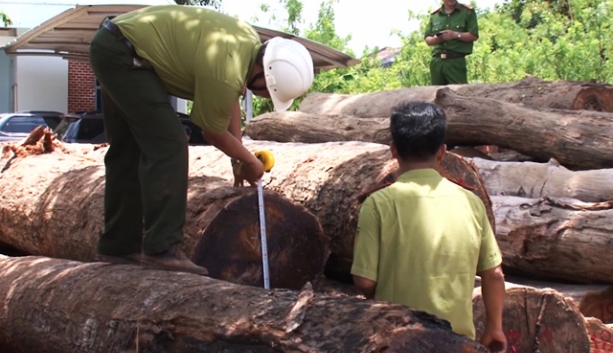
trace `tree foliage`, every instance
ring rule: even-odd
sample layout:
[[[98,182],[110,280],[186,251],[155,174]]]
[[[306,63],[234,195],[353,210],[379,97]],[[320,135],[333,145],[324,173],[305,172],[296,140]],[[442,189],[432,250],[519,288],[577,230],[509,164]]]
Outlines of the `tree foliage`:
[[[3,26],[6,27],[12,25],[12,21],[4,11],[0,10],[0,22],[2,22]]]
[[[613,2],[609,0],[508,0],[491,11],[477,10],[480,29],[480,38],[475,44],[473,55],[468,57],[469,81],[489,83],[515,81],[529,74],[548,80],[574,80],[613,83],[613,65],[610,59],[613,54],[613,33],[611,21],[613,14]],[[359,93],[386,90],[403,87],[428,85],[430,81],[429,68],[431,49],[424,43],[423,34],[429,18],[427,13],[418,14],[409,12],[407,18],[421,22],[420,31],[409,33],[398,32],[403,44],[394,64],[388,68],[382,68],[372,55],[379,49],[365,48],[359,65],[345,69],[338,69],[320,73],[316,77],[312,91],[345,93]],[[333,0],[322,4],[318,20],[303,34],[307,37],[347,53],[347,38],[339,38],[334,29]]]
[[[480,32],[479,40],[475,43],[473,54],[467,58],[470,82],[494,83],[515,81],[529,74],[547,80],[571,80],[613,83],[613,24],[613,0],[507,0],[502,4],[486,11],[475,6],[477,10]],[[406,19],[420,22],[420,30],[411,33],[397,32],[403,43],[393,65],[384,69],[374,57],[380,48],[365,48],[360,55],[361,63],[352,67],[321,72],[317,74],[310,92],[361,93],[394,89],[403,87],[424,86],[430,83],[429,64],[431,57],[431,48],[424,43],[423,34],[429,18],[428,13],[414,13],[409,11]],[[352,36],[339,37],[334,25],[334,6],[339,0],[322,0],[316,22],[303,25],[302,4],[300,0],[273,0],[282,6],[284,11],[272,13],[269,5],[262,5],[262,13],[269,15],[271,28],[293,33],[324,44],[354,56],[348,46]],[[254,97],[254,116],[273,110],[270,100]],[[300,104],[301,97],[292,104],[294,109]]]

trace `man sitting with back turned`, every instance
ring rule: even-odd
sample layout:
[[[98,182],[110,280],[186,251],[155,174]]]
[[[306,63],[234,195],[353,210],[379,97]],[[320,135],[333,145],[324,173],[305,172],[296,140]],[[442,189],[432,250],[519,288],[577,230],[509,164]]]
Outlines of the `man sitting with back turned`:
[[[366,198],[360,211],[352,272],[355,284],[367,297],[406,305],[432,314],[449,321],[454,332],[475,339],[475,331],[472,318],[472,295],[476,273],[481,274],[483,296],[486,312],[486,321],[481,343],[495,352],[504,352],[506,341],[502,328],[502,312],[505,293],[504,276],[501,267],[502,257],[482,202],[475,194],[444,178],[435,169],[443,158],[446,150],[445,144],[446,118],[444,111],[437,105],[419,102],[411,102],[394,107],[390,121],[392,156],[398,160],[401,176],[391,185],[375,192]]]

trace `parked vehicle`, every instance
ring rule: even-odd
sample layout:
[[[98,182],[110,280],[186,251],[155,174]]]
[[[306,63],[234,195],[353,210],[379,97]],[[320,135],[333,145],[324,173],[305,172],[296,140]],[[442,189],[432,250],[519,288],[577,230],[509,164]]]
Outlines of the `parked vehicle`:
[[[0,114],[0,142],[5,141],[15,141],[23,139],[28,136],[30,132],[39,126],[42,126],[54,130],[67,115],[59,112],[51,111],[20,111],[20,112]]]
[[[99,144],[108,142],[106,136],[104,126],[102,113],[98,111],[92,111],[90,112],[81,112],[64,118],[54,131],[60,141],[68,143],[84,143]],[[189,145],[209,145],[203,137],[201,128],[196,125],[190,120],[188,115],[181,113],[176,113],[189,138]]]

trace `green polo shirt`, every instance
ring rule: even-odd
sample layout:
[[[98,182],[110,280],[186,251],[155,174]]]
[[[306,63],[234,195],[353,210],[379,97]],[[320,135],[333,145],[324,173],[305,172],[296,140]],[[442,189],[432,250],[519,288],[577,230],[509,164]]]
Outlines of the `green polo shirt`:
[[[444,6],[430,14],[430,20],[426,32],[425,37],[432,36],[439,31],[448,30],[459,32],[468,32],[478,37],[478,26],[477,17],[474,9],[460,3],[456,3],[454,11],[449,14],[445,11]],[[445,52],[454,52],[466,54],[471,54],[473,50],[473,42],[465,42],[458,40],[452,40],[437,44],[433,48],[433,55]]]
[[[501,254],[487,217],[483,203],[475,194],[444,178],[435,169],[421,169],[405,173],[393,184],[370,195],[364,202],[360,210],[352,270],[352,274],[376,281],[375,299],[402,304],[433,314],[450,322],[454,332],[475,339],[475,331],[472,317],[472,295],[476,272],[494,268],[502,263]]]
[[[194,101],[190,119],[205,130],[217,133],[227,131],[233,108],[243,91],[246,78],[255,60],[258,50],[262,46],[258,33],[248,24],[235,18],[205,8],[175,5],[149,6],[148,7],[118,16],[113,20],[134,46],[138,55],[150,62],[169,94]]]

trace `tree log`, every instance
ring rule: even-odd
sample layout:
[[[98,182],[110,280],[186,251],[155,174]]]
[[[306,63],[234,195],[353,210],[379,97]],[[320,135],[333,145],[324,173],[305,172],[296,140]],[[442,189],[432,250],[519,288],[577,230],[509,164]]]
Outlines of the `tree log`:
[[[265,186],[304,206],[318,217],[325,233],[330,239],[331,256],[328,262],[326,273],[334,278],[351,282],[350,269],[353,256],[353,247],[360,204],[357,199],[363,194],[388,182],[392,182],[396,179],[397,163],[392,159],[388,147],[377,144],[354,142],[336,142],[321,144],[281,143],[244,140],[245,146],[251,150],[269,150],[274,154],[276,162],[272,172],[264,175],[263,182]],[[456,155],[447,153],[439,170],[442,175],[468,185],[484,203],[491,225],[495,227],[494,217],[490,201],[478,171],[473,164]],[[228,180],[234,180],[229,159],[221,152],[210,146],[190,147],[190,176],[209,175]],[[85,151],[88,156],[102,160],[104,148],[93,153]]]
[[[573,169],[598,169],[611,167],[613,163],[613,156],[610,152],[613,148],[613,113],[563,110],[546,110],[538,111],[512,104],[486,98],[474,97],[468,99],[457,94],[448,89],[442,89],[437,92],[436,102],[444,108],[448,118],[447,143],[453,145],[495,145],[522,153],[543,161],[555,158],[560,164]]]
[[[85,261],[93,260],[99,235],[103,229],[104,168],[100,163],[69,154],[55,153],[16,158],[0,176],[0,241],[29,254],[40,255]],[[194,174],[189,180],[188,208],[184,228],[185,237],[184,250],[193,261],[206,267],[212,277],[242,284],[261,286],[263,282],[259,228],[257,193],[253,188],[233,188],[227,180]],[[265,191],[265,205],[271,286],[297,289],[322,272],[329,254],[327,240],[317,219],[302,206],[293,203],[276,192]]]
[[[590,338],[590,353],[604,353],[613,352],[613,325],[606,325],[602,323],[599,319],[591,317],[586,317],[585,319],[589,340]]]
[[[304,206],[318,217],[326,235],[330,238],[331,257],[328,264],[327,273],[341,279],[351,280],[349,273],[353,256],[353,247],[360,204],[357,198],[362,194],[396,178],[397,164],[392,158],[388,147],[382,145],[356,142],[315,144],[300,144],[257,141],[245,141],[245,145],[252,150],[267,149],[274,154],[276,162],[272,172],[264,176],[263,183],[267,187]],[[447,153],[439,170],[442,175],[475,188],[474,192],[483,200],[492,226],[494,226],[494,218],[491,212],[491,202],[483,186],[477,169],[469,162],[457,156]],[[228,158],[212,147],[195,147],[190,149],[190,175],[213,175],[230,180],[233,176]]]
[[[529,108],[543,109],[590,110],[596,111],[613,112],[613,86],[609,85],[564,81],[544,81],[534,77],[530,77],[511,83],[457,85],[444,86],[464,96],[485,98],[524,105]],[[372,93],[349,95],[345,94],[311,93],[302,101],[299,107],[300,111],[316,115],[343,115],[367,118],[376,117],[389,117],[392,108],[399,103],[412,100],[419,101],[434,102],[440,86],[424,86]]]
[[[557,353],[561,352],[590,353],[590,345],[584,320],[581,314],[572,302],[567,300],[554,290],[548,289],[541,290],[527,287],[516,287],[507,289],[503,312],[503,329],[507,338],[508,346],[507,352],[526,353],[538,352],[543,353]],[[477,339],[482,335],[485,322],[485,311],[480,289],[480,287],[475,289],[473,300],[473,319],[477,333]]]
[[[391,141],[389,130],[389,117],[368,119],[337,115],[319,115],[295,111],[266,113],[255,117],[245,126],[245,133],[254,140],[284,142],[321,143],[339,141],[361,141],[389,145]]]
[[[314,293],[308,283],[302,291],[277,290],[269,291],[259,288],[238,285],[186,273],[174,273],[127,265],[87,264],[63,260],[36,257],[0,258],[0,347],[12,353],[46,352],[50,353],[105,352],[225,352],[229,353],[316,352],[413,352],[417,353],[446,352],[487,353],[485,349],[472,340],[452,332],[449,323],[426,313],[413,310],[405,306],[345,297],[333,297]]]
[[[613,169],[604,169],[581,171],[571,171],[552,161],[547,163],[521,162],[497,162],[477,158],[469,159],[477,166],[490,196],[516,196],[530,198],[550,197],[561,198],[572,198],[587,202],[599,202],[613,200]]]
[[[494,145],[513,150],[532,157],[539,161],[546,161],[553,157],[566,167],[574,169],[594,169],[607,168],[613,165],[613,127],[613,113],[561,110],[537,111],[513,104],[485,98],[461,96],[447,88],[436,90],[436,102],[446,110],[448,121],[446,144],[451,145]],[[312,114],[301,112],[266,113],[253,119],[246,127],[246,132],[252,139],[285,142],[320,142],[353,140],[389,144],[390,138],[388,116],[373,115],[368,119],[356,117],[357,115],[334,115]],[[365,105],[365,109],[370,109],[370,105]]]
[[[571,199],[555,199],[551,198],[531,199],[507,196],[492,196],[497,224],[496,236],[503,255],[503,265],[527,274],[547,276],[581,283],[600,282],[613,283],[613,259],[610,255],[611,244],[613,244],[613,202],[587,203]]]
[[[613,323],[613,287],[610,287],[601,291],[591,292],[584,295],[579,302],[579,309],[584,316],[597,318],[602,322],[606,324]]]

